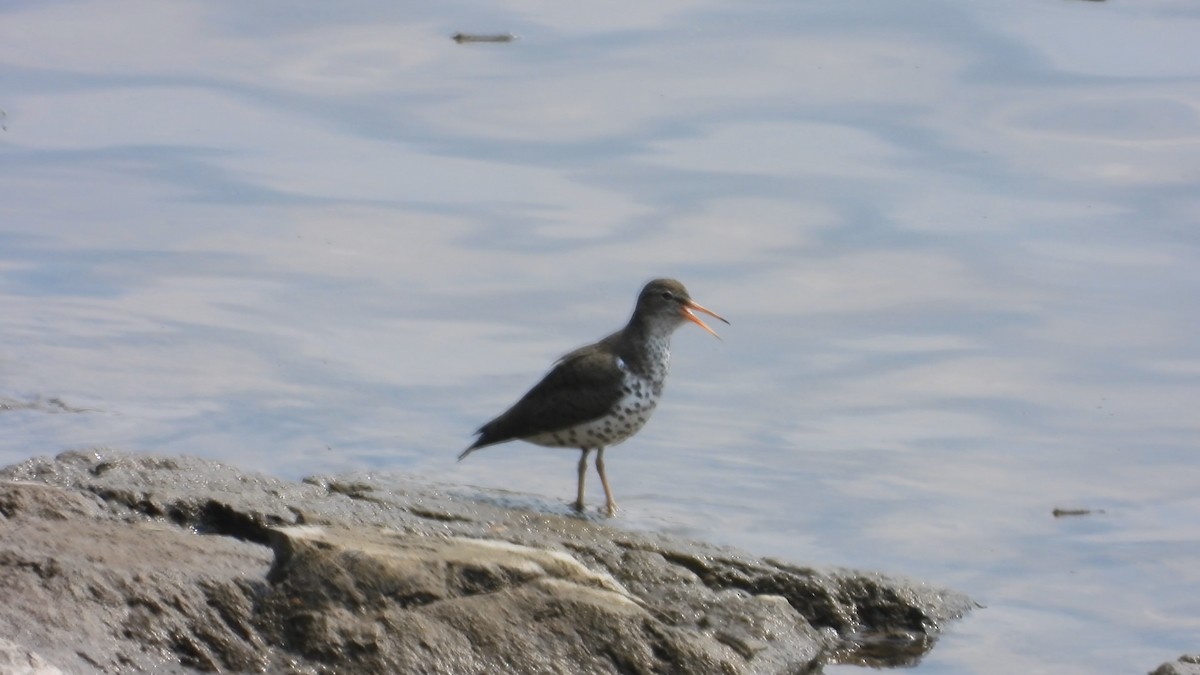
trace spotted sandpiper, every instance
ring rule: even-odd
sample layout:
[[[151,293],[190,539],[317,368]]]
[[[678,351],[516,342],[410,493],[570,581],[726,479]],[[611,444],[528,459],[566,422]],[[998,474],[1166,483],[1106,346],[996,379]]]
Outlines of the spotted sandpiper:
[[[460,460],[479,448],[512,440],[521,440],[548,447],[578,448],[582,453],[578,465],[578,487],[574,509],[584,510],[584,488],[588,456],[593,449],[597,451],[595,465],[605,492],[607,516],[615,515],[616,507],[605,472],[604,449],[632,437],[648,421],[661,395],[669,366],[670,335],[687,320],[695,323],[716,337],[720,337],[693,312],[700,311],[728,324],[726,320],[692,300],[682,283],[672,279],[655,279],[643,287],[630,320],[624,328],[595,343],[574,350],[558,360],[548,374],[509,409],[477,430],[478,439],[458,456]]]

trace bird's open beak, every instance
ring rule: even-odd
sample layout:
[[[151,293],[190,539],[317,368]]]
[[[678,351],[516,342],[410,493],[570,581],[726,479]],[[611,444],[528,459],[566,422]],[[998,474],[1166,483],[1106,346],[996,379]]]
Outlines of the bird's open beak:
[[[729,324],[727,320],[708,309],[693,301],[688,300],[682,310],[684,317],[688,320],[695,323],[718,339],[721,337],[699,318],[692,310],[702,312],[723,322]]]

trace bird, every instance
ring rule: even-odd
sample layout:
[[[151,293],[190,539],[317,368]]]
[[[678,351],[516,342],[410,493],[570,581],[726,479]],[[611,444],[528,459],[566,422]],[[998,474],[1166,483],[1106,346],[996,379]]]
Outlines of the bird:
[[[662,394],[669,367],[671,335],[686,322],[693,322],[719,339],[719,335],[696,315],[697,311],[729,324],[727,320],[692,300],[685,286],[677,280],[662,278],[644,284],[628,323],[621,329],[592,344],[573,350],[556,361],[548,373],[511,407],[476,430],[477,439],[457,457],[460,461],[481,448],[518,439],[541,446],[579,449],[582,453],[578,463],[577,496],[573,506],[576,511],[584,512],[584,486],[590,452],[596,451],[595,466],[606,496],[605,514],[614,517],[617,507],[605,472],[604,449],[623,442],[638,432],[650,418]]]

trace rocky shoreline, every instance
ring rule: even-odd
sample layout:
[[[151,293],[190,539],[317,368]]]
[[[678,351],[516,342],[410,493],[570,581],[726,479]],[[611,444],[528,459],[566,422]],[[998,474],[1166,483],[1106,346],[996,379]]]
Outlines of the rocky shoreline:
[[[958,592],[874,573],[798,566],[660,534],[631,532],[590,520],[502,507],[465,489],[411,482],[391,483],[386,491],[363,479],[317,477],[294,483],[202,459],[132,454],[108,449],[70,452],[0,469],[0,641],[0,672],[40,673],[75,672],[468,673],[817,673],[826,663],[855,663],[880,667],[913,665],[932,648],[943,626],[972,609],[972,601]]]

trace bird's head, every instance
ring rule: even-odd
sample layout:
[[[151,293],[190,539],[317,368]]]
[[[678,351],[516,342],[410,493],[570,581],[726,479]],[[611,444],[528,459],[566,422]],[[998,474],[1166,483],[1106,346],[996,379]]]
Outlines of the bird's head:
[[[656,279],[646,284],[639,296],[635,310],[635,317],[639,317],[649,325],[661,326],[670,332],[686,321],[695,323],[719,339],[719,335],[700,319],[695,312],[701,312],[728,324],[727,320],[692,300],[683,284],[673,279]]]

